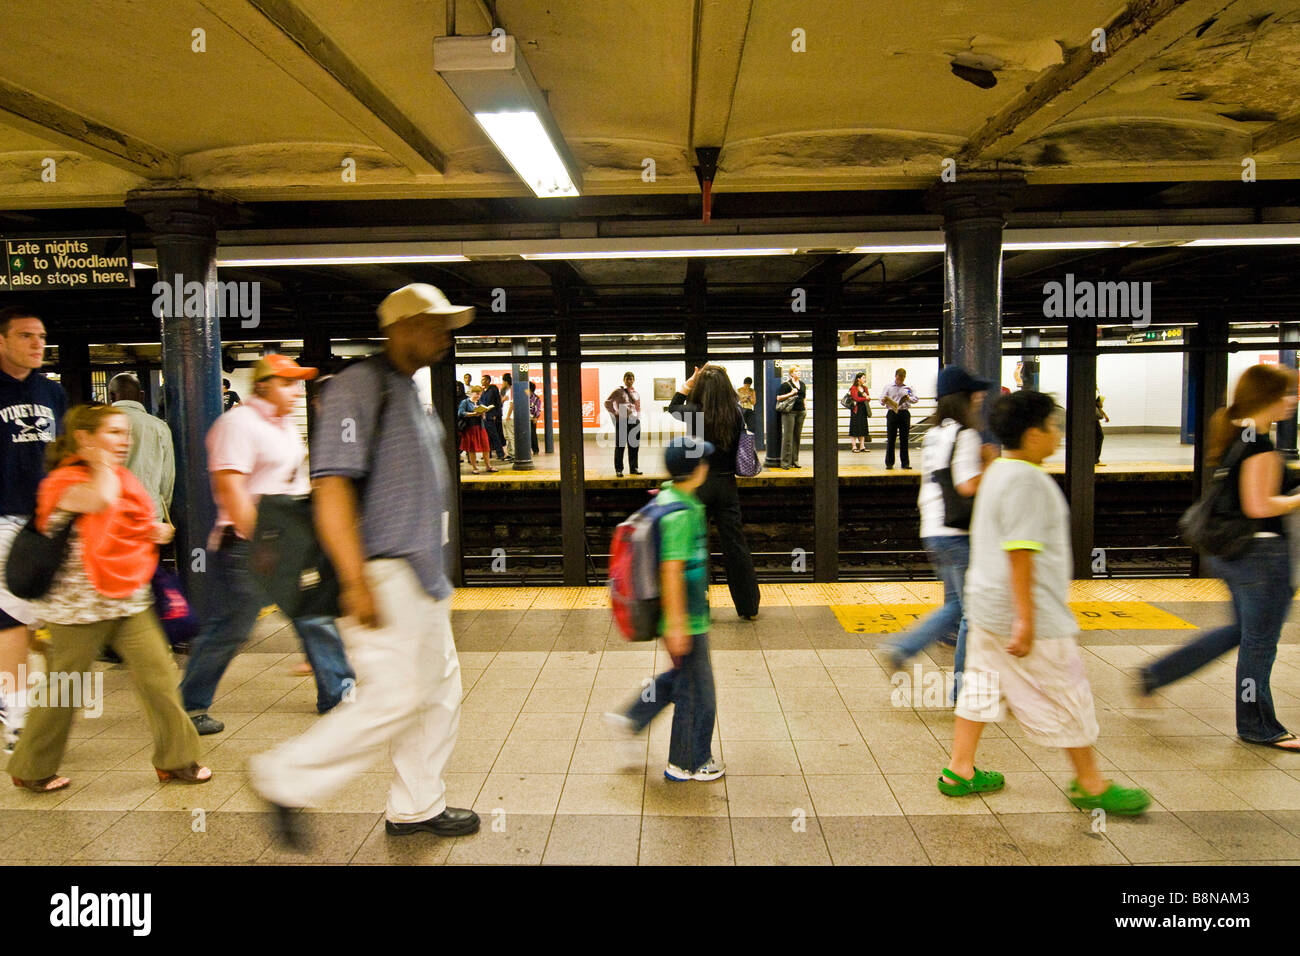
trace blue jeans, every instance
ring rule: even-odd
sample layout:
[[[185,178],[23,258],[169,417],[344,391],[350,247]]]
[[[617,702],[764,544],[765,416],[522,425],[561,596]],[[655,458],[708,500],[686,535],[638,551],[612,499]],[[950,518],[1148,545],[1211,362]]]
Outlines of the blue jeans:
[[[1240,739],[1264,744],[1286,735],[1286,730],[1276,718],[1269,682],[1280,635],[1292,601],[1289,552],[1286,538],[1254,538],[1247,553],[1236,559],[1209,558],[1210,568],[1226,582],[1231,594],[1236,619],[1232,624],[1205,632],[1187,645],[1145,667],[1146,682],[1153,690],[1186,676],[1238,646],[1236,677],[1236,727]]]
[[[956,636],[958,652],[954,667],[959,673],[964,662],[966,624],[962,604],[964,585],[970,554],[969,537],[964,535],[928,537],[923,540],[937,577],[944,584],[944,604],[926,617],[915,627],[891,642],[900,657],[909,658],[923,651],[943,638]]]
[[[706,633],[692,636],[692,651],[681,659],[680,666],[657,676],[625,713],[639,731],[670,703],[674,705],[669,757],[669,763],[693,773],[711,760],[711,741],[716,715],[716,701],[714,681]]]
[[[204,712],[210,707],[218,684],[227,667],[247,638],[262,608],[271,602],[249,569],[248,559],[251,548],[248,542],[237,541],[221,550],[208,550],[208,572],[212,577],[208,612],[202,628],[192,644],[180,690],[185,709],[190,712]],[[294,619],[292,623],[302,643],[316,679],[318,712],[324,713],[339,703],[347,689],[343,681],[355,682],[355,675],[347,661],[342,641],[332,617],[313,616]]]

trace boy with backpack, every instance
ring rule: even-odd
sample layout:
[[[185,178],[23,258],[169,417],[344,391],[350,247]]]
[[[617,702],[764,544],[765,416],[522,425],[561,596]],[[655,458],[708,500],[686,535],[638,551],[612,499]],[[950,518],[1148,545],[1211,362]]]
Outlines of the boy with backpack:
[[[980,482],[970,526],[971,545],[964,606],[968,625],[965,670],[958,698],[951,756],[938,781],[938,790],[953,797],[1002,789],[1003,774],[976,769],[973,762],[984,723],[1001,719],[1008,705],[1029,740],[1041,746],[1065,749],[1077,774],[1066,795],[1077,808],[1119,814],[1140,814],[1151,800],[1144,790],[1123,788],[1100,775],[1092,748],[1099,731],[1094,702],[1076,640],[1077,622],[1067,603],[1072,572],[1069,509],[1063,494],[1041,465],[1059,446],[1061,437],[1056,404],[1048,394],[1025,390],[999,397],[992,410],[990,424],[1005,453],[987,468]]]
[[[630,737],[641,732],[668,703],[674,704],[669,760],[663,775],[670,781],[711,781],[722,777],[726,769],[711,753],[711,742],[716,715],[716,696],[707,639],[709,625],[707,529],[704,506],[694,494],[708,476],[708,458],[714,451],[713,444],[687,435],[674,438],[665,449],[665,463],[672,480],[664,482],[654,502],[659,515],[655,523],[658,542],[660,610],[657,630],[673,660],[673,668],[657,676],[624,714],[605,714],[608,723]]]

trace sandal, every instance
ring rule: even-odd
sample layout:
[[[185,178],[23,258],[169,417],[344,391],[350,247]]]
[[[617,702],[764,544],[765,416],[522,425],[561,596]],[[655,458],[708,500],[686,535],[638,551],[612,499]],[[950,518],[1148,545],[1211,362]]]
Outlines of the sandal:
[[[477,468],[472,468],[472,474],[478,475],[481,471]]]
[[[1119,815],[1137,815],[1143,813],[1151,804],[1151,797],[1145,790],[1134,788],[1123,788],[1111,782],[1103,793],[1098,795],[1089,794],[1080,787],[1076,779],[1070,785],[1068,796],[1071,803],[1078,808],[1085,810],[1101,809],[1107,813]]]
[[[489,467],[484,470],[489,473],[495,473],[499,470],[491,467]]]
[[[1300,753],[1300,746],[1281,746],[1283,744],[1300,740],[1294,733],[1288,733],[1283,736],[1270,741],[1252,741],[1244,738],[1240,738],[1244,743],[1271,748],[1293,753]]]
[[[11,777],[14,786],[38,793],[49,793],[65,788],[70,785],[70,779],[61,777],[57,775],[53,775],[36,781],[25,780],[15,777]]]
[[[939,791],[947,796],[958,797],[973,793],[994,791],[1002,789],[1005,783],[1004,775],[997,772],[982,771],[975,767],[971,779],[963,778],[944,767],[941,778],[937,782]],[[943,776],[950,779],[944,781]]]
[[[188,784],[201,784],[210,781],[213,775],[210,769],[195,762],[185,768],[174,770],[166,770],[155,768],[159,781],[165,783],[173,780]]]

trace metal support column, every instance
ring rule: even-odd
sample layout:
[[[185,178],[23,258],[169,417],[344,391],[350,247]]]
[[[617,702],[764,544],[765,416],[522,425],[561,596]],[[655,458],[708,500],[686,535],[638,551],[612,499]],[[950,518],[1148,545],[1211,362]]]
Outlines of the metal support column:
[[[552,410],[553,395],[552,390],[552,376],[551,343],[550,338],[542,338],[542,416],[544,431],[544,452],[549,455],[555,452],[554,425]]]
[[[69,398],[69,406],[87,403],[94,398],[92,386],[88,338],[82,335],[60,336],[58,370],[61,384]]]
[[[528,338],[517,337],[511,340],[511,350],[513,358],[512,369],[512,397],[513,421],[503,423],[503,427],[514,429],[515,447],[513,470],[520,471],[536,470],[531,448],[532,432],[527,378],[529,367],[527,363],[528,353]]]
[[[685,290],[687,312],[684,329],[685,376],[689,378],[697,367],[701,367],[708,362],[707,310],[707,290],[704,272],[705,262],[699,259],[688,260]]]
[[[1022,355],[1021,376],[1021,389],[1035,391],[1039,390],[1040,370],[1039,356],[1036,352],[1024,351]],[[1024,328],[1022,332],[1022,350],[1038,349],[1041,343],[1041,337],[1040,330],[1036,328]]]
[[[814,502],[814,581],[821,583],[838,581],[839,559],[839,536],[838,421],[837,326],[841,289],[837,283],[825,292],[827,300],[813,317],[813,386],[817,392],[813,404],[814,467],[813,480]]]
[[[1096,421],[1095,407],[1097,346],[1095,325],[1077,319],[1071,321],[1067,335],[1067,389],[1065,489],[1070,508],[1073,555],[1073,576],[1077,579],[1091,578],[1093,565],[1095,501]]]
[[[208,607],[207,576],[196,571],[207,568],[204,542],[215,521],[215,508],[210,489],[205,442],[206,433],[222,412],[221,383],[221,337],[216,259],[218,221],[230,211],[232,204],[210,191],[181,188],[146,188],[130,192],[125,204],[128,211],[143,218],[152,234],[157,257],[155,294],[162,320],[162,354],[166,413],[175,445],[177,478],[171,514],[177,529],[175,540],[179,570],[185,579],[191,598],[200,609]],[[187,315],[185,283],[199,282],[204,290],[200,315]]]
[[[1297,424],[1296,413],[1293,409],[1291,416],[1278,422],[1277,429],[1277,449],[1285,460],[1292,461],[1297,459]],[[1300,344],[1300,323],[1286,322],[1281,325],[1281,337],[1283,342],[1289,344],[1295,343]],[[1279,359],[1280,364],[1293,370],[1297,370],[1297,348],[1289,348],[1280,350]]]
[[[762,358],[763,338],[762,334],[754,334],[753,341],[755,356],[753,362],[753,387],[755,394],[754,410],[751,414],[752,428],[757,452],[765,452],[765,397],[767,393],[764,363]]]
[[[777,359],[771,358],[765,361],[762,379],[763,385],[758,386],[758,390],[763,399],[756,407],[760,414],[766,417],[767,425],[767,444],[764,466],[770,468],[780,466],[781,450],[781,417],[776,411],[775,405],[777,392],[781,384],[781,370]],[[777,334],[765,336],[765,350],[768,355],[781,352],[781,336]]]
[[[1196,328],[1192,344],[1198,348],[1191,354],[1192,378],[1190,386],[1195,399],[1193,410],[1195,434],[1193,473],[1193,494],[1199,500],[1212,470],[1208,457],[1209,422],[1215,411],[1227,403],[1228,368],[1228,317],[1221,310],[1203,312]],[[1200,555],[1193,550],[1192,565],[1192,577],[1202,576]]]
[[[588,585],[585,525],[584,449],[581,379],[581,341],[576,322],[568,315],[568,296],[561,296],[558,304],[556,347],[558,367],[559,425],[561,439],[560,492],[563,564],[563,581],[566,586]]]

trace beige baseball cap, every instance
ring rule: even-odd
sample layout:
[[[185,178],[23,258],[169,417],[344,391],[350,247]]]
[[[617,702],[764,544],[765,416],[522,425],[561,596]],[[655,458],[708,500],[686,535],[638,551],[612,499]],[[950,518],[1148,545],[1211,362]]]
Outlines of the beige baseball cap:
[[[378,306],[379,326],[382,329],[400,320],[414,315],[425,314],[444,316],[447,329],[453,329],[463,327],[473,321],[475,314],[474,306],[453,305],[437,287],[423,283],[413,283],[390,293]]]

